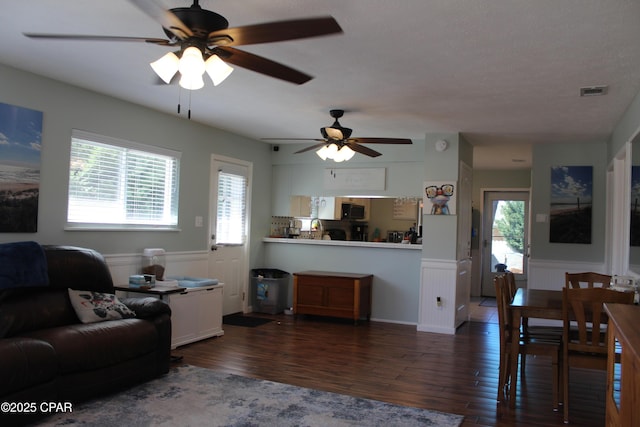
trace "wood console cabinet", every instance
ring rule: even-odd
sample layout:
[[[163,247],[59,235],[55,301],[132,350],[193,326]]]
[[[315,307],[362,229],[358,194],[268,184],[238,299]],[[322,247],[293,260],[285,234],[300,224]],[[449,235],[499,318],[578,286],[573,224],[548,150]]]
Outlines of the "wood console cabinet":
[[[640,416],[638,412],[640,405],[640,307],[634,305],[620,304],[605,304],[605,310],[609,316],[608,331],[607,384],[606,401],[606,426],[640,426]],[[620,354],[616,355],[616,347],[618,347]]]
[[[316,271],[305,271],[303,272],[293,273],[293,304],[294,314],[305,314],[336,317],[353,319],[355,323],[362,318],[370,319],[371,313],[373,275],[369,274],[343,273]]]

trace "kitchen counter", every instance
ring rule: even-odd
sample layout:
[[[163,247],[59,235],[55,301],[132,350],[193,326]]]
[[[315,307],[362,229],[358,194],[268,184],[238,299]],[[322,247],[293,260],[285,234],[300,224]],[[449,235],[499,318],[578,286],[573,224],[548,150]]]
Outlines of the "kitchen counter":
[[[405,244],[397,243],[377,242],[355,241],[309,239],[275,238],[267,237],[263,238],[263,242],[270,243],[281,243],[299,245],[308,245],[331,246],[378,248],[408,250],[422,250],[422,244]]]

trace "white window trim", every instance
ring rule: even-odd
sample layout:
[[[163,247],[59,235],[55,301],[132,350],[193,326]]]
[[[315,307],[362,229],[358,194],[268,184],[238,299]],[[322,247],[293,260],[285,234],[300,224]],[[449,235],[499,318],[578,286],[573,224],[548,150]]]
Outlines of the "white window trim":
[[[97,134],[77,129],[72,129],[71,139],[82,139],[95,142],[164,156],[173,157],[180,161],[182,153],[177,151],[160,147]],[[177,225],[126,224],[107,224],[72,222],[65,222],[64,231],[162,231],[177,232],[181,231],[178,218]],[[178,168],[178,174],[176,184],[179,190],[179,178],[180,168]],[[67,198],[67,210],[69,201]],[[68,189],[69,183],[66,184]]]

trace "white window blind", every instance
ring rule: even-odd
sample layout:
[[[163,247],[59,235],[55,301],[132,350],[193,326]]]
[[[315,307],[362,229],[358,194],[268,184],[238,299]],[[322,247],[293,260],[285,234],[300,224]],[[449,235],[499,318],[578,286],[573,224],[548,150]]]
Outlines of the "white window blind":
[[[222,171],[218,171],[218,198],[216,228],[216,243],[223,244],[244,244],[246,235],[245,229],[246,225],[246,196],[247,178],[243,175],[239,175]]]
[[[111,226],[118,225],[127,228],[154,227],[177,228],[178,196],[178,177],[180,154],[172,151],[74,130],[72,134],[70,164],[68,210],[67,221],[69,226]]]

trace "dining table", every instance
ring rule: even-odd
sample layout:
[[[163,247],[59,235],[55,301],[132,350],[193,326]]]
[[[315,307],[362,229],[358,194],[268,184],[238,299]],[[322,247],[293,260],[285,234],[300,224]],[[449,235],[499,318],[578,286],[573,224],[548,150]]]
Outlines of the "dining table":
[[[511,336],[516,337],[520,336],[520,330],[523,320],[534,318],[542,319],[563,320],[562,302],[563,298],[561,290],[532,289],[518,288],[510,305],[512,320],[512,331]],[[509,406],[515,409],[515,402],[517,385],[519,344],[519,339],[512,339],[512,348],[510,354],[510,363],[511,381],[509,389]]]

